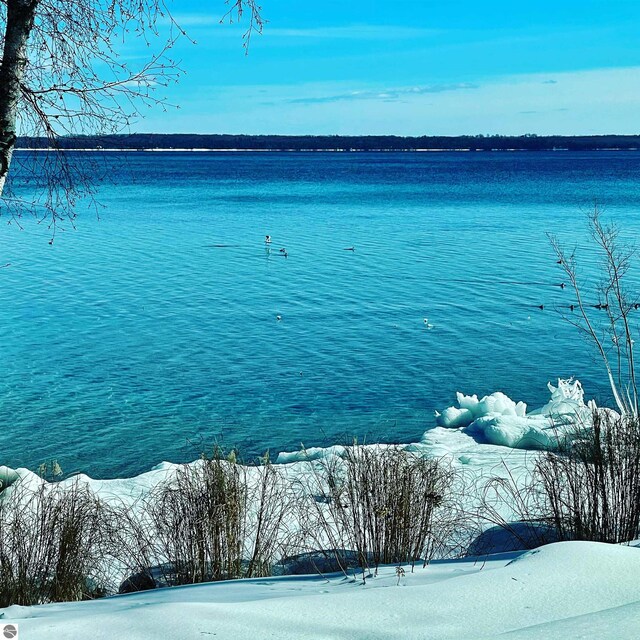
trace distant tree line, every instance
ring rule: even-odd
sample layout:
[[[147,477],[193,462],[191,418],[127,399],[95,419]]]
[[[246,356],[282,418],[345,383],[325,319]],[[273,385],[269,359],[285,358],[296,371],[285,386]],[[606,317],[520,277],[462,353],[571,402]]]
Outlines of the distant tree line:
[[[413,137],[391,136],[317,136],[197,134],[129,134],[124,135],[90,136],[69,136],[59,138],[58,143],[62,149],[173,149],[268,150],[321,151],[325,150],[354,151],[369,151],[388,150],[392,151],[429,149],[440,150],[502,151],[507,150],[560,150],[581,151],[615,149],[626,150],[640,150],[640,135],[564,136],[540,136],[529,134],[521,136],[484,135],[464,136],[425,136]],[[17,148],[48,148],[47,138],[23,138],[18,139]]]

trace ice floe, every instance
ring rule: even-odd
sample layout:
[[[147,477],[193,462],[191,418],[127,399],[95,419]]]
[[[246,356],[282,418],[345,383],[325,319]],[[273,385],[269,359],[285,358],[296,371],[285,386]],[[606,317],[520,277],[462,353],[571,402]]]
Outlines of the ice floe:
[[[515,402],[499,390],[478,400],[477,395],[468,396],[457,392],[457,406],[450,406],[441,412],[436,412],[436,424],[441,427],[452,429],[460,429],[482,442],[513,448],[532,449],[551,449],[556,447],[581,429],[589,427],[592,413],[596,408],[592,400],[585,405],[583,388],[579,380],[567,379],[558,379],[557,387],[548,382],[551,398],[543,407],[530,411],[527,415],[527,405],[523,402]]]

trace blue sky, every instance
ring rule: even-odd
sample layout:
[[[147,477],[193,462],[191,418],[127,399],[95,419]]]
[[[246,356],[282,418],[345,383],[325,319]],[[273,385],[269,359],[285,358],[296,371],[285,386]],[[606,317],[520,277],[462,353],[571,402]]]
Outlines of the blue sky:
[[[372,0],[324,0],[315,3],[302,0],[262,0],[264,17],[268,20],[262,36],[253,36],[248,57],[242,50],[242,25],[219,25],[219,19],[226,9],[222,0],[195,0],[171,5],[175,16],[197,43],[181,42],[174,51],[187,73],[167,94],[170,102],[180,105],[180,110],[153,110],[133,128],[139,131],[221,133],[454,135],[459,134],[576,134],[639,133],[640,114],[640,0],[568,0],[521,2],[451,0],[447,2],[416,0],[410,3]],[[130,44],[127,54],[135,57],[140,52]]]

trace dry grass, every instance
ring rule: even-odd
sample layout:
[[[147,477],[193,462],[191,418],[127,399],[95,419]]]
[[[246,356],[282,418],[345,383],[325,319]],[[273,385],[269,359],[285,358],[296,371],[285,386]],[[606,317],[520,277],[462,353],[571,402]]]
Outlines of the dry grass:
[[[521,541],[523,549],[559,540],[584,540],[612,543],[624,543],[637,538],[640,533],[640,419],[631,415],[621,417],[610,412],[594,411],[592,428],[578,427],[564,438],[558,450],[535,454],[531,472],[526,480],[518,482],[507,472],[506,477],[493,478],[485,485],[477,518],[500,527]],[[501,514],[504,510],[516,514],[516,522],[505,521]]]
[[[243,546],[247,506],[247,491],[241,467],[226,460],[217,450],[213,456],[201,459],[197,464],[180,466],[170,480],[162,483],[145,498],[142,516],[134,529],[139,547],[139,557],[145,561],[146,568],[156,565],[162,567],[168,584],[188,584],[237,578],[241,576]]]
[[[251,509],[246,530],[248,535],[245,545],[248,560],[244,573],[244,577],[259,577],[272,575],[277,558],[287,554],[288,549],[297,544],[298,532],[291,529],[290,517],[294,510],[295,498],[290,484],[282,468],[271,464],[268,453],[259,461],[260,465],[251,469],[256,477],[249,493],[249,502]]]
[[[381,564],[402,563],[414,563],[420,559],[427,561],[433,556],[439,541],[438,525],[445,523],[438,516],[447,503],[453,475],[439,460],[426,459],[395,446],[365,446],[357,444],[346,448],[341,459],[332,458],[317,465],[310,475],[309,493],[315,497],[313,517],[306,530],[320,548],[330,548],[339,566],[344,570],[351,564],[349,552],[355,551],[358,565],[364,574]]]
[[[0,495],[0,608],[12,604],[29,605],[51,602],[81,600],[104,595],[106,591],[104,573],[104,539],[106,511],[103,504],[79,481],[65,487],[43,484],[34,492],[22,487],[18,481]]]
[[[197,464],[180,466],[172,478],[161,484],[133,509],[122,508],[119,520],[124,523],[120,535],[119,556],[126,568],[136,576],[128,580],[122,590],[132,590],[162,586],[271,575],[278,554],[288,538],[286,516],[291,511],[289,494],[290,488],[279,469],[271,464],[267,455],[257,467],[247,467],[236,463],[234,453],[227,457],[217,448],[210,457],[203,457]]]
[[[636,538],[640,531],[640,418],[634,416],[618,417],[607,412],[593,412],[593,429],[580,432],[579,437],[568,440],[558,453],[550,452],[538,458],[534,474],[540,484],[549,521],[556,529],[560,539],[588,540],[613,543],[627,542]]]
[[[323,462],[306,480],[306,486],[293,486],[284,467],[271,464],[267,454],[256,466],[241,465],[218,449],[194,464],[180,466],[164,481],[134,504],[98,501],[86,483],[78,481],[66,485],[43,482],[36,490],[17,481],[0,494],[0,606],[83,599],[113,593],[124,576],[121,591],[240,578],[272,575],[277,559],[289,557],[291,552],[322,548],[327,555],[333,555],[342,570],[354,561],[365,573],[381,564],[426,562],[434,555],[442,537],[451,537],[450,496],[453,473],[439,461],[425,459],[395,446],[347,447],[342,457]]]
[[[481,479],[474,492],[480,497],[478,507],[469,517],[478,523],[478,537],[470,547],[474,556],[480,548],[482,555],[504,551],[503,547],[494,548],[493,544],[497,541],[504,545],[504,536],[492,535],[488,537],[483,534],[487,524],[503,531],[511,539],[507,550],[533,548],[559,540],[558,534],[549,524],[551,519],[542,486],[535,471],[536,462],[532,460],[531,464],[534,470],[519,480],[514,476],[506,464],[502,463],[503,474],[485,480]],[[532,456],[540,455],[533,452]]]

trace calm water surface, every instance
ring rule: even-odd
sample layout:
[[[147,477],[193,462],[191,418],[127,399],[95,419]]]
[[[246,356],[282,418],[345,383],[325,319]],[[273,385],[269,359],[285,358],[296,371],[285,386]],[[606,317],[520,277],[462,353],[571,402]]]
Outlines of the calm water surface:
[[[0,262],[12,265],[0,271],[0,362],[0,464],[35,467],[40,461],[57,458],[66,472],[81,470],[98,477],[135,474],[162,460],[187,461],[213,441],[240,448],[247,455],[335,443],[351,435],[379,441],[416,441],[433,422],[433,410],[452,404],[457,390],[481,394],[500,390],[535,407],[547,401],[546,380],[575,375],[582,380],[588,396],[607,400],[607,387],[593,353],[557,312],[573,302],[545,236],[549,230],[584,251],[583,276],[590,279],[596,261],[586,252],[584,213],[597,197],[633,238],[640,229],[640,153],[306,154],[131,153],[106,155],[113,182],[100,187],[101,215],[81,214],[77,230],[59,234],[52,247],[43,227],[27,223],[22,233],[9,226],[0,233]],[[273,237],[270,249],[264,242],[265,233]]]

